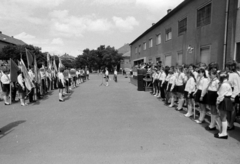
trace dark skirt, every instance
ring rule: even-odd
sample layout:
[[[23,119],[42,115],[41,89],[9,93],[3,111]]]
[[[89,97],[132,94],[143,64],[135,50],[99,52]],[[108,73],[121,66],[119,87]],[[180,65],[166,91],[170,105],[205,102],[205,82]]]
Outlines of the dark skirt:
[[[188,97],[188,92],[186,91],[184,91],[184,98],[187,99],[193,99],[194,98],[193,93],[193,91],[190,95],[190,97]]]
[[[233,104],[231,100],[231,99],[230,95],[229,97],[225,97],[222,102],[220,102],[219,106],[219,110],[222,111],[228,111],[228,112],[233,110]]]
[[[166,90],[167,90],[167,88],[168,82],[166,80],[163,85],[163,89]]]
[[[240,104],[240,97],[238,96],[236,96],[235,99],[235,103]]]
[[[171,90],[172,84],[169,84],[167,90],[169,93]]]
[[[215,106],[216,104],[218,95],[216,91],[209,91],[208,89],[207,98],[207,104],[210,105]]]
[[[176,92],[180,93],[184,93],[184,89],[185,89],[184,85],[180,85],[182,86],[176,86]]]
[[[202,100],[202,102],[200,99],[202,91],[201,90],[197,90],[197,93],[195,95],[195,102],[201,103],[202,104],[206,104],[207,102],[207,95],[205,95]]]
[[[59,79],[58,83],[58,87],[59,89],[63,89],[64,87],[61,81]]]
[[[2,91],[6,93],[9,93],[10,91],[10,84],[2,84]]]
[[[172,91],[174,93],[178,92],[177,91],[177,86],[175,85]]]

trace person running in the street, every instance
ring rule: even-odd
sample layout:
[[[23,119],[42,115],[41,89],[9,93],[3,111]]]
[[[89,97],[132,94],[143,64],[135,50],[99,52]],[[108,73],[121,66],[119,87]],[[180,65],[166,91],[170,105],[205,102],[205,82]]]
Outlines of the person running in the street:
[[[105,69],[105,74],[106,86],[109,86],[109,81],[108,83],[109,79],[109,74],[107,66]]]

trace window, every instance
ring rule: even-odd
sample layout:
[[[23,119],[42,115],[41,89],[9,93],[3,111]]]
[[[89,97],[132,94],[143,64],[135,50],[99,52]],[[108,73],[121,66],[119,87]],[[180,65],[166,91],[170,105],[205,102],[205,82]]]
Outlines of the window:
[[[141,50],[141,45],[139,45],[139,51],[138,51],[140,54]]]
[[[171,28],[167,29],[166,30],[166,41],[173,39],[172,38],[172,32]]]
[[[182,65],[183,61],[182,63],[183,59],[183,52],[178,52],[177,57],[177,61],[178,65]]]
[[[187,31],[187,18],[184,19],[178,22],[178,35],[181,35]]]
[[[197,14],[197,27],[199,27],[210,24],[211,22],[211,3],[205,6],[205,7],[198,9]]]
[[[150,39],[149,40],[149,47],[151,48],[153,46],[153,42],[152,38]]]
[[[161,44],[161,34],[158,34],[156,39],[156,43],[159,44]]]
[[[147,46],[146,42],[144,42],[144,46],[143,47],[145,51],[147,47]]]
[[[171,66],[172,60],[172,56],[165,56],[165,66]]]
[[[137,55],[137,47],[135,47],[135,52]]]
[[[210,62],[210,46],[203,46],[205,47],[201,47],[200,50],[200,62],[207,64],[211,63]]]

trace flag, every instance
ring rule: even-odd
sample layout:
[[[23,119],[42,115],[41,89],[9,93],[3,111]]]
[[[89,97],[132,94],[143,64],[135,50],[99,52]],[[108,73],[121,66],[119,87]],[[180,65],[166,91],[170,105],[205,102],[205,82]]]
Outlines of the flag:
[[[17,71],[18,73],[19,68],[15,62],[11,59],[10,60],[10,74],[11,82],[16,82],[17,80],[17,75],[18,77]]]
[[[21,63],[21,68],[24,76],[26,88],[30,91],[31,89],[35,87],[35,86],[31,80],[30,76],[29,75],[26,67],[22,59],[21,58],[20,65]]]
[[[38,71],[37,62],[36,55],[34,55],[34,67],[35,79],[36,83],[38,80]]]
[[[60,70],[61,67],[64,67],[64,64],[63,66],[60,56],[59,59],[59,65],[58,69]]]
[[[57,72],[58,69],[57,68],[55,57],[54,55],[53,65],[56,72]]]
[[[25,49],[26,51],[27,60],[28,64],[28,68],[30,66],[32,66],[33,62],[33,56],[29,50]]]
[[[50,55],[51,54],[47,53],[47,63],[48,69],[52,70],[51,69],[52,65],[51,64]]]

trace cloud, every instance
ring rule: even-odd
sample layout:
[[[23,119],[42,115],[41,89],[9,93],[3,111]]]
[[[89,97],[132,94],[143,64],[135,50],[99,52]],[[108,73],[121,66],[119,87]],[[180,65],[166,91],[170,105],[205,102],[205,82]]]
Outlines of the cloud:
[[[62,39],[60,38],[54,38],[51,42],[51,44],[56,45],[64,45],[64,43]]]
[[[23,32],[21,33],[20,33],[14,36],[14,37],[23,41],[28,44],[31,44],[36,46],[40,46],[40,47],[44,45],[49,44],[49,39],[41,39],[36,37],[36,36],[29,34],[25,33],[27,32]]]
[[[139,23],[134,17],[130,16],[125,19],[118,17],[114,16],[113,19],[114,22],[117,28],[121,29],[119,30],[128,31],[133,30],[134,26],[138,26],[139,24]]]
[[[90,15],[86,15],[81,17],[70,15],[68,10],[57,10],[50,13],[51,18],[51,28],[52,32],[56,35],[66,36],[70,37],[71,36],[82,36],[86,32],[105,32],[117,28],[125,31],[129,31],[133,29],[133,27],[139,25],[139,23],[134,17],[130,17],[130,16],[125,19],[118,17],[114,16],[111,21],[105,18],[100,18],[98,17],[94,14]]]
[[[46,8],[50,8],[58,6],[64,2],[66,0],[9,0],[15,3],[17,3],[21,5],[27,5],[32,7],[36,7],[40,8],[38,7]]]

